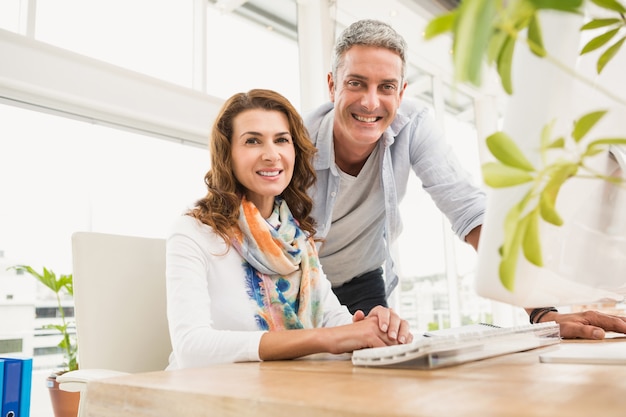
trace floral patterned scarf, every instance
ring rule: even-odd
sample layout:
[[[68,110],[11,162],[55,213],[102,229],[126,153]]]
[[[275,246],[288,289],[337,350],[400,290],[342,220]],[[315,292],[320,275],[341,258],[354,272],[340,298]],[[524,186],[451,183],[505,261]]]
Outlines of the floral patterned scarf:
[[[240,209],[239,224],[240,232],[232,240],[233,246],[245,260],[244,265],[248,293],[255,307],[255,315],[259,328],[263,330],[277,330],[320,327],[322,322],[322,314],[319,289],[320,275],[318,254],[312,239],[305,235],[292,215],[285,201],[277,196],[271,216],[265,220],[254,204],[243,198]]]

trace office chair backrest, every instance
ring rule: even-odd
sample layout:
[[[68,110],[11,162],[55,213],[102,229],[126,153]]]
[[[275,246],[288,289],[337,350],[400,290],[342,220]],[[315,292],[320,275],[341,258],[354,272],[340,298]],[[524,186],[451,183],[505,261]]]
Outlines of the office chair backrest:
[[[106,369],[134,373],[166,369],[171,348],[166,313],[165,274],[165,239],[144,238],[89,232],[76,232],[72,237],[74,294],[79,369]]]

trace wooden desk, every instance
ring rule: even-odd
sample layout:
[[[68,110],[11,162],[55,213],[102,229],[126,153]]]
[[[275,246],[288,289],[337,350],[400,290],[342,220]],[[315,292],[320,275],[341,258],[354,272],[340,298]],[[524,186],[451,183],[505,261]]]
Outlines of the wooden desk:
[[[432,371],[397,370],[353,367],[349,360],[308,360],[218,365],[207,368],[138,374],[90,382],[83,406],[88,417],[132,417],[213,416],[227,417],[256,416],[378,416],[432,416],[440,417],[463,416],[557,416],[578,417],[626,415],[626,365],[541,364],[537,356],[544,350],[538,349]],[[626,338],[589,343],[623,343],[626,350]]]

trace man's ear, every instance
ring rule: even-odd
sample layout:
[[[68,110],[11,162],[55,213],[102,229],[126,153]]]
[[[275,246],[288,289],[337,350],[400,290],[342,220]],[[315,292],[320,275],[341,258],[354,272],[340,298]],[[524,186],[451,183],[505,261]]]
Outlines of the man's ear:
[[[399,96],[401,100],[403,97],[403,95],[406,90],[408,83],[406,82],[403,83]]]
[[[335,101],[335,85],[332,72],[328,72],[327,79],[329,94],[330,101],[333,102]]]

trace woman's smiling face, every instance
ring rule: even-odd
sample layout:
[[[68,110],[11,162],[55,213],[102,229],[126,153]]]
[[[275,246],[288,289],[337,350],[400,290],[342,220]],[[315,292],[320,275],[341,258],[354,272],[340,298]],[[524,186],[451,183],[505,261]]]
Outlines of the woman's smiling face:
[[[274,198],[279,195],[286,189],[292,178],[295,160],[295,149],[286,115],[279,111],[256,109],[251,109],[238,114],[233,120],[233,134],[231,140],[231,152],[233,164],[233,171],[236,178],[246,189],[246,198],[255,204],[264,217],[269,217],[273,208]]]

